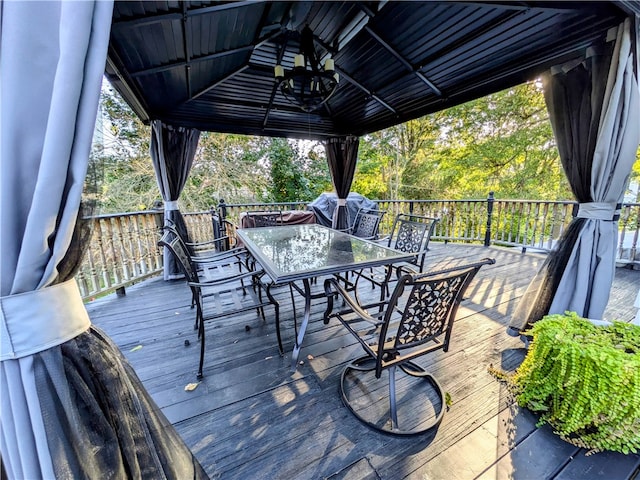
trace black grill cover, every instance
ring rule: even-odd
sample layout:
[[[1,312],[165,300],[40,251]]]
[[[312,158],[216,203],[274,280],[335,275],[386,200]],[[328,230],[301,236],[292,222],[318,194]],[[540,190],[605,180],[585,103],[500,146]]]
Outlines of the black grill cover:
[[[334,193],[323,193],[318,197],[307,205],[307,209],[311,210],[315,213],[317,223],[328,227],[332,227],[332,219],[334,211],[337,206],[337,195]],[[377,203],[373,202],[362,195],[354,192],[348,194],[347,203],[347,207],[349,215],[349,225],[352,225],[357,213],[360,208],[366,208],[375,210],[379,209]]]

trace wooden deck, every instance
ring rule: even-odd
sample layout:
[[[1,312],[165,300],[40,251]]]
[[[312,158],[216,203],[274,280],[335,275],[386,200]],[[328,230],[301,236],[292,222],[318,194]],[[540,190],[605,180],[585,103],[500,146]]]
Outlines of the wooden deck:
[[[184,386],[195,381],[199,348],[193,326],[194,311],[190,309],[190,292],[182,281],[165,282],[157,277],[127,289],[126,297],[111,295],[87,304],[93,323],[107,332],[122,350],[153,397],[213,478],[229,479],[533,479],[633,479],[640,470],[640,456],[603,453],[585,456],[585,451],[560,440],[547,427],[535,428],[536,417],[514,405],[505,388],[486,371],[491,364],[512,371],[524,357],[523,343],[505,333],[510,316],[544,256],[510,249],[434,243],[425,268],[491,256],[498,262],[480,270],[459,310],[450,351],[431,354],[419,362],[432,372],[451,396],[452,404],[436,434],[411,438],[396,438],[372,431],[361,423],[341,404],[338,387],[339,375],[345,363],[359,355],[359,348],[345,329],[336,323],[325,327],[321,320],[324,302],[317,300],[301,354],[303,364],[292,374],[288,355],[279,357],[273,319],[268,317],[266,324],[253,313],[208,324],[204,379],[194,391],[186,392]],[[610,305],[604,318],[629,320],[635,316],[633,302],[640,286],[640,272],[617,268]],[[278,288],[285,347],[290,352],[293,340],[292,311],[288,288]]]

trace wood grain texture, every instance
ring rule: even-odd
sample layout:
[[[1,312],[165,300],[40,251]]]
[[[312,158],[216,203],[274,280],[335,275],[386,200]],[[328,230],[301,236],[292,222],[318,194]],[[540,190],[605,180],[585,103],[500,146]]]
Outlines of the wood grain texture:
[[[341,402],[338,389],[339,376],[346,363],[360,355],[360,348],[348,332],[337,324],[323,325],[324,299],[315,300],[297,371],[290,372],[290,357],[294,336],[292,307],[288,287],[273,290],[280,304],[285,357],[278,354],[273,315],[267,308],[265,322],[254,312],[208,322],[204,379],[194,391],[186,392],[184,386],[195,381],[199,345],[193,326],[195,311],[190,308],[190,293],[183,281],[165,282],[157,277],[128,288],[126,297],[111,295],[87,304],[93,323],[107,332],[123,352],[159,406],[212,477],[224,479],[469,479],[631,479],[639,472],[640,456],[603,453],[585,456],[585,451],[563,442],[547,428],[536,428],[536,416],[515,406],[507,390],[486,371],[490,365],[511,371],[521,363],[525,353],[523,342],[505,334],[510,316],[545,256],[506,249],[432,242],[424,270],[493,257],[497,264],[480,269],[457,313],[450,352],[437,352],[418,361],[438,379],[453,401],[436,434],[409,438],[396,438],[372,431],[353,417]],[[605,318],[629,320],[635,316],[633,302],[640,286],[640,272],[618,268]],[[360,289],[361,298],[377,299],[378,291],[363,283]],[[299,316],[302,310],[302,298],[295,297]],[[322,289],[322,278],[313,288]]]

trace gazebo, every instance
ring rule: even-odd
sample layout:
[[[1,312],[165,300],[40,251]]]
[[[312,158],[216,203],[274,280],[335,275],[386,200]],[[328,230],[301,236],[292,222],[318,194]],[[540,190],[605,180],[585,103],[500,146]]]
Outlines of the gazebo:
[[[273,2],[248,0],[240,2],[143,1],[123,2],[4,2],[1,8],[2,214],[0,218],[2,263],[0,406],[2,410],[2,464],[9,478],[52,478],[114,475],[153,478],[184,478],[204,475],[198,464],[153,403],[108,338],[91,325],[72,276],[86,240],[79,211],[101,79],[104,74],[141,119],[153,126],[151,153],[168,218],[180,223],[177,201],[189,172],[200,130],[323,140],[340,207],[344,207],[354,173],[360,136],[537,78],[544,79],[545,95],[563,166],[580,207],[577,216],[533,282],[512,323],[516,332],[545,313],[573,310],[586,317],[599,318],[604,310],[613,273],[617,228],[617,211],[640,139],[638,69],[640,1],[574,2]],[[333,224],[344,227],[347,208],[339,208]]]

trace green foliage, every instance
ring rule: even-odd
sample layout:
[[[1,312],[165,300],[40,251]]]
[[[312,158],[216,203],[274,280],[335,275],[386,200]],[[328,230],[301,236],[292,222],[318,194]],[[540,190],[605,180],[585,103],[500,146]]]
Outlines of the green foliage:
[[[206,132],[202,131],[189,178],[181,196],[181,206],[186,210],[194,211],[208,209],[222,198],[229,203],[252,202],[266,193],[269,183],[269,169],[264,159],[269,147],[268,138]]]
[[[355,176],[352,185],[352,190],[372,199],[389,199],[389,188],[386,176],[387,172],[386,166],[390,164],[394,149],[389,143],[390,138],[387,131],[381,131],[362,137],[359,144],[358,159]]]
[[[268,189],[268,196],[265,201],[277,202],[304,201],[312,200],[324,191],[331,188],[328,173],[328,168],[324,161],[324,168],[317,168],[322,164],[316,153],[311,151],[307,160],[302,157],[296,147],[286,139],[280,138],[274,138],[270,140],[268,152],[268,160],[270,165],[271,183]]]
[[[375,191],[379,199],[439,199],[484,198],[489,191],[494,191],[497,198],[539,199],[553,200],[572,198],[559,159],[540,86],[534,83],[528,83],[363,137],[354,190],[362,192]]]
[[[143,124],[114,90],[105,83],[101,93],[99,119],[105,121],[96,138],[97,142],[91,153],[91,158],[101,175],[96,176],[100,212],[121,212],[142,210],[151,206],[155,200],[160,197],[149,155],[150,127]]]
[[[636,159],[631,172],[630,177],[632,181],[636,182],[640,182],[640,145],[636,152]],[[634,200],[636,202],[640,201],[640,190],[638,190],[638,194]]]
[[[537,323],[526,333],[534,338],[525,359],[514,375],[507,380],[516,394],[518,404],[541,414],[540,423],[548,422],[563,439],[573,444],[596,451],[609,450],[625,453],[640,451],[640,326],[620,322],[604,327],[596,326],[571,311],[564,315],[549,315]]]

